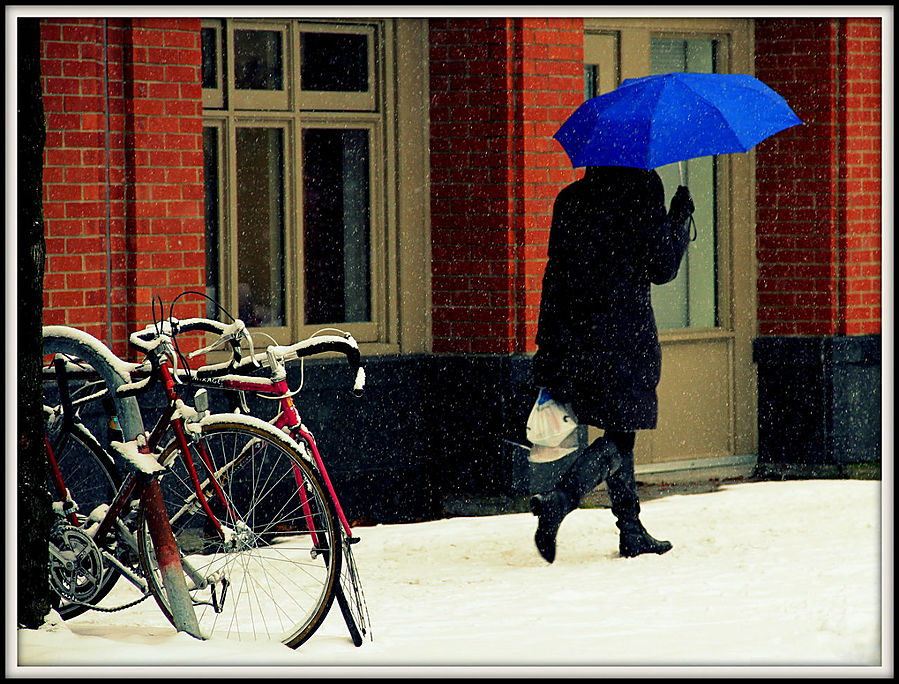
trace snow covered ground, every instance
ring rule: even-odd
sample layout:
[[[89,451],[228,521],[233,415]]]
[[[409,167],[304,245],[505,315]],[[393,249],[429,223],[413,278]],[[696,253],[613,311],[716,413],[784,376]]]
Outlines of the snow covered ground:
[[[846,480],[739,483],[708,493],[672,496],[643,502],[643,522],[656,537],[673,540],[674,549],[666,555],[623,559],[617,555],[617,530],[608,509],[579,509],[561,526],[556,563],[547,565],[532,545],[536,519],[530,514],[454,518],[432,522],[356,529],[363,541],[355,547],[373,624],[373,641],[353,648],[336,606],[321,630],[296,652],[276,643],[250,644],[220,640],[199,641],[173,631],[151,600],[117,614],[92,613],[35,631],[7,629],[7,675],[54,676],[84,672],[118,677],[129,666],[141,666],[135,674],[172,673],[172,666],[214,666],[239,676],[295,676],[312,668],[324,676],[348,676],[364,668],[372,674],[477,674],[485,676],[631,673],[730,672],[751,666],[753,675],[776,667],[787,673],[840,666],[839,675],[881,676],[892,671],[892,499],[883,506],[881,482]]]

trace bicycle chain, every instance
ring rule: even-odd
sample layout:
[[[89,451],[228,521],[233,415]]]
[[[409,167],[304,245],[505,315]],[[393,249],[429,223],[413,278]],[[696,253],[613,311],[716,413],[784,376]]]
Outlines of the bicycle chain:
[[[153,595],[152,593],[147,593],[141,597],[127,604],[118,607],[108,608],[95,605],[74,600],[67,601],[67,603],[75,605],[84,606],[92,610],[99,612],[104,612],[109,613],[121,611],[137,605]]]

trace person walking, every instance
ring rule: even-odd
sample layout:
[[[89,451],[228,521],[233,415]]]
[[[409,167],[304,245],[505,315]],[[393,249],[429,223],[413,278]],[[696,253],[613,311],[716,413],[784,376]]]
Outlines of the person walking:
[[[579,423],[603,429],[604,433],[576,456],[572,465],[552,490],[531,497],[530,509],[539,520],[534,542],[541,556],[550,564],[555,560],[557,531],[566,515],[577,508],[583,496],[605,480],[619,533],[619,553],[625,557],[669,551],[672,543],[653,538],[639,521],[640,506],[634,473],[634,448],[636,431],[656,428],[658,409],[656,390],[661,372],[661,350],[651,302],[651,284],[662,284],[675,279],[690,239],[687,224],[695,208],[687,187],[679,186],[666,212],[663,185],[657,171],[617,166],[587,166],[584,177],[562,189],[554,202],[547,263],[544,276],[533,369],[534,383],[547,389],[556,401],[571,404]]]

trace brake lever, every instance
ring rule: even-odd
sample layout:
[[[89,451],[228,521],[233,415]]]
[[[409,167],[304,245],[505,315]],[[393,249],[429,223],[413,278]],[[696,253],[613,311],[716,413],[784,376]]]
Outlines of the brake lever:
[[[262,368],[262,364],[256,359],[255,355],[255,351],[253,342],[252,335],[247,332],[245,336],[248,342],[250,350],[250,358],[254,366],[258,368]]]

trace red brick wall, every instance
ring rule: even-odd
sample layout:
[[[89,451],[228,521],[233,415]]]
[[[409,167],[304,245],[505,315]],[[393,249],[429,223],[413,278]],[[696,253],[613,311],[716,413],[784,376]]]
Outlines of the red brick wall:
[[[839,189],[844,201],[841,208],[842,213],[840,293],[841,312],[840,323],[844,334],[874,333],[881,331],[881,253],[882,221],[881,198],[882,189],[881,86],[881,19],[844,19],[841,35],[842,105],[843,146]]]
[[[780,133],[757,147],[757,230],[759,334],[765,335],[824,335],[880,332],[881,195],[880,180],[880,19],[761,19],[756,22],[756,76],[784,95],[805,124]]]
[[[44,286],[44,324],[67,324],[82,328],[107,343],[111,327],[114,352],[125,354],[127,333],[151,321],[151,297],[158,294],[167,305],[182,289],[203,289],[205,279],[199,19],[110,19],[105,27],[102,19],[42,20],[42,79],[47,131],[44,177],[44,206],[47,264]],[[178,307],[182,318],[202,312],[200,303]],[[111,279],[107,279],[107,259],[111,260]]]
[[[578,18],[522,19],[516,41],[521,50],[516,91],[521,103],[515,136],[519,144],[513,166],[519,192],[513,214],[518,238],[516,258],[519,280],[517,289],[518,305],[517,353],[534,351],[543,274],[545,269],[553,203],[560,189],[578,177],[566,154],[552,136],[584,99],[583,19]]]
[[[532,350],[539,305],[540,282],[545,262],[552,201],[561,186],[575,178],[566,156],[550,137],[582,99],[583,27],[581,19],[484,19],[430,20],[432,294],[433,298],[433,343],[435,352],[509,353]]]
[[[46,19],[42,25],[44,102],[47,122],[44,206],[48,257],[45,284],[45,322],[78,325],[106,341],[112,327],[115,351],[123,354],[126,331],[149,322],[153,294],[168,302],[184,289],[202,289],[204,259],[199,21],[195,19],[111,19],[108,23],[108,54],[104,54],[104,22],[99,19]],[[551,135],[582,99],[582,20],[574,18],[460,18],[430,20],[433,341],[436,352],[506,353],[532,351],[553,198],[576,175]],[[758,191],[759,333],[764,334],[852,334],[880,331],[881,207],[880,168],[880,19],[760,19],[756,23],[756,75],[786,96],[806,125],[780,133],[758,147]],[[201,312],[200,305],[178,309],[183,316]],[[107,253],[112,263],[112,279],[106,282]]]

